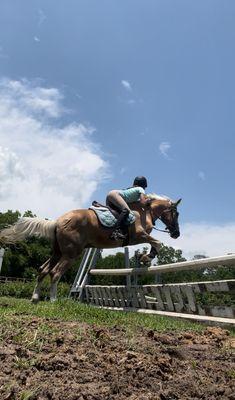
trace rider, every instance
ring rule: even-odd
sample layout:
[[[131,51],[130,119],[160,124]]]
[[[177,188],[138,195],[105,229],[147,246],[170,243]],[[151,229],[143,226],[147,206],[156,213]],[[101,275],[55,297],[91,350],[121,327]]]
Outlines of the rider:
[[[115,229],[109,238],[116,240],[125,239],[126,236],[122,233],[121,228],[125,222],[130,212],[129,204],[133,202],[139,202],[143,206],[149,203],[145,196],[145,190],[147,186],[147,179],[143,176],[138,176],[134,179],[133,186],[126,189],[118,190],[113,190],[109,192],[106,198],[106,205],[114,209],[119,212],[119,217],[118,215],[117,221],[114,227]]]

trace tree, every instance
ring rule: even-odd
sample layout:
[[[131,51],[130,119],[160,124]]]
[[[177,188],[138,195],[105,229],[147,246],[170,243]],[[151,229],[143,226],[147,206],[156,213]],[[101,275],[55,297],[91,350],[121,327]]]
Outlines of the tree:
[[[100,257],[97,262],[97,269],[110,269],[125,268],[125,259],[124,252],[119,252],[114,255],[109,255],[105,257]],[[92,284],[107,285],[113,284],[118,285],[125,285],[126,282],[125,277],[119,276],[107,276],[103,275],[105,276],[92,276],[90,280],[91,285]]]
[[[2,229],[6,227],[8,225],[14,224],[18,220],[21,215],[19,211],[17,209],[14,213],[12,210],[8,210],[8,211],[4,213],[0,213],[0,229]]]
[[[24,241],[17,243],[14,245],[8,245],[5,251],[2,268],[1,274],[7,276],[21,277],[34,278],[40,265],[42,265],[51,254],[51,245],[47,239],[41,238],[32,237]],[[2,229],[8,225],[15,223],[21,216],[21,212],[9,210],[5,213],[0,213],[0,229]],[[37,216],[28,210],[22,215],[25,217],[34,217]]]

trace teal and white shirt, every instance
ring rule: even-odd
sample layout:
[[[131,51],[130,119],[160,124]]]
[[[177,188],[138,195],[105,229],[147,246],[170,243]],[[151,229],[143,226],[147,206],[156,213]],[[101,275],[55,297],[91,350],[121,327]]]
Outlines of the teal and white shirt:
[[[126,188],[128,189],[119,190],[119,193],[126,202],[126,203],[130,203],[139,201],[140,199],[141,194],[145,194],[145,190],[141,187],[137,186],[136,187]]]

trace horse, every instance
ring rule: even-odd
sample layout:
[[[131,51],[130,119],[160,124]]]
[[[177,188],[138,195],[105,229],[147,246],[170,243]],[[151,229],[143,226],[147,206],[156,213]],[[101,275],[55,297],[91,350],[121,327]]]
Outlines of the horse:
[[[135,216],[135,222],[128,226],[128,239],[125,243],[121,240],[114,241],[109,237],[113,229],[103,227],[92,209],[80,209],[70,211],[61,216],[56,220],[51,221],[43,219],[26,217],[22,218],[13,225],[0,231],[0,244],[5,245],[15,243],[33,235],[47,238],[51,240],[53,249],[51,257],[40,267],[33,294],[31,299],[33,303],[37,303],[40,299],[41,286],[45,277],[49,274],[51,279],[50,292],[50,300],[55,302],[57,293],[57,286],[61,277],[78,258],[85,248],[98,248],[103,249],[119,247],[126,245],[135,245],[148,242],[151,246],[150,253],[142,255],[140,262],[145,264],[149,263],[158,253],[161,243],[160,241],[150,235],[155,223],[158,219],[162,221],[171,237],[175,239],[180,236],[177,207],[181,199],[175,202],[168,198],[155,195],[146,195],[149,200],[147,207],[143,207],[138,203],[132,203],[130,206]]]

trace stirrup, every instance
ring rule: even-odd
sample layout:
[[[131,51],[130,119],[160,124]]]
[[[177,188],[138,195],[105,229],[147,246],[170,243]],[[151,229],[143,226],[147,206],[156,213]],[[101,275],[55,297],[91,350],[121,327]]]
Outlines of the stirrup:
[[[126,239],[127,236],[125,234],[124,235],[120,229],[115,229],[110,236],[110,239],[116,240],[117,241],[121,239],[123,240]]]

